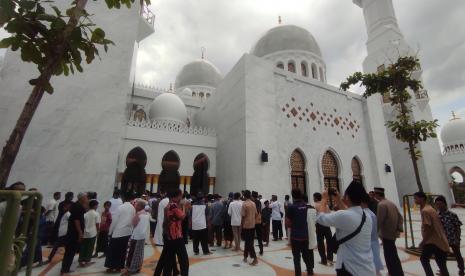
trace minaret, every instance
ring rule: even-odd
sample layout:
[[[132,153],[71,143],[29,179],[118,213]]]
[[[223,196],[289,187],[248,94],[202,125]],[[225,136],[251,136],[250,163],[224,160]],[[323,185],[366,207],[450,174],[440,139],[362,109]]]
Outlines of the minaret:
[[[394,62],[401,56],[416,55],[417,51],[412,50],[406,41],[398,25],[393,5],[392,0],[353,0],[354,3],[363,9],[368,39],[366,44],[368,54],[363,63],[365,73],[375,72]],[[412,163],[406,150],[406,144],[397,141],[392,132],[384,126],[385,121],[394,119],[394,112],[389,102],[383,100],[380,95],[367,99],[367,111],[372,130],[372,138],[375,155],[382,154],[378,148],[389,145],[391,158],[393,163],[395,179],[400,199],[403,195],[415,193],[417,189]],[[437,194],[442,194],[450,199],[450,195],[438,140],[430,139],[417,145],[422,152],[422,156],[418,161],[422,184],[425,191]],[[417,94],[412,96],[413,112],[413,120],[433,120],[426,89]],[[421,79],[422,70],[418,70],[414,76]]]

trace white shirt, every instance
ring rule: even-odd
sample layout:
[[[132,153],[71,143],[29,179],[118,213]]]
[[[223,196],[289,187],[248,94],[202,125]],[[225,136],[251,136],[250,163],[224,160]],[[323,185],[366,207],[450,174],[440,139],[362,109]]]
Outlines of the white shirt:
[[[115,215],[112,219],[112,223],[110,227],[109,233],[113,238],[117,238],[121,237],[130,236],[132,233],[133,228],[132,221],[135,215],[135,208],[128,202],[126,202],[117,208]]]
[[[64,214],[63,215],[60,221],[58,233],[58,237],[62,237],[66,235],[67,234],[68,226],[68,221],[70,216],[70,212],[69,211]]]
[[[317,213],[316,209],[312,208],[308,208],[307,211],[307,223],[309,238],[309,244],[308,248],[312,250],[316,248],[317,248],[316,229],[316,221]]]
[[[199,205],[193,204],[192,207],[192,230],[202,230],[207,228],[206,221],[206,210],[207,206],[205,205]]]
[[[374,266],[371,245],[372,220],[370,216],[366,214],[366,220],[359,234],[346,242],[340,245],[337,254],[336,269],[341,269],[343,263],[346,270],[354,275],[363,276],[370,276],[377,275]],[[317,223],[326,226],[332,226],[336,228],[336,237],[339,240],[354,232],[361,223],[363,210],[359,205],[348,209],[330,213],[320,213],[317,217]]]
[[[266,200],[266,199],[263,198],[260,200],[261,204],[261,209],[262,211],[265,207],[265,204],[264,204]]]
[[[241,224],[242,214],[241,216],[242,205],[242,201],[238,200],[233,200],[235,201],[231,202],[228,208],[228,215],[232,216],[231,217],[231,226],[240,226]]]
[[[92,238],[96,236],[97,235],[97,231],[96,224],[101,222],[101,218],[99,213],[93,209],[91,209],[84,214],[85,228],[83,237],[86,238]]]
[[[112,215],[112,217],[115,216],[117,210],[119,206],[121,206],[123,203],[121,198],[112,198],[109,200],[111,203],[111,205],[109,210]]]
[[[158,209],[157,221],[155,233],[155,244],[158,245],[163,245],[163,230],[164,214],[164,210],[167,205],[168,205],[169,201],[169,199],[167,198],[165,198],[160,201]]]
[[[271,219],[274,220],[282,220],[281,211],[281,205],[277,200],[276,202],[272,202],[270,205],[270,207],[272,210]]]
[[[54,199],[52,198],[46,206],[46,212],[48,212],[46,219],[47,222],[55,222],[56,218],[58,214],[58,202]]]
[[[139,221],[137,225],[135,227],[132,234],[131,239],[136,240],[145,240],[145,239],[147,235],[147,230],[149,225],[149,221],[150,215],[146,212],[139,215]]]

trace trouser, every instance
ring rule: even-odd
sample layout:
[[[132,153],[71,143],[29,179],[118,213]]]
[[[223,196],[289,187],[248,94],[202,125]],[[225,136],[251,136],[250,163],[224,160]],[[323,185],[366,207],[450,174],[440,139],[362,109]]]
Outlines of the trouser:
[[[207,254],[209,253],[208,242],[208,231],[206,227],[205,229],[199,230],[193,230],[193,245],[194,253],[199,253],[199,242],[200,242],[202,249],[203,254]]]
[[[337,275],[338,276],[354,276],[351,273],[346,270],[344,264],[342,264],[342,268],[340,269],[336,269]],[[394,276],[393,274],[392,276]]]
[[[233,236],[234,237],[235,249],[238,250],[240,249],[241,233],[241,226],[232,226]]]
[[[307,240],[302,241],[298,240],[291,240],[291,245],[293,257],[295,274],[297,276],[301,276],[301,255],[303,260],[306,265],[307,271],[313,271],[314,263],[313,250],[308,249],[309,245],[309,241]]]
[[[158,261],[156,268],[154,272],[154,276],[161,276],[163,271],[163,276],[169,276],[173,270],[176,263],[176,256],[180,266],[180,270],[181,276],[187,276],[189,273],[189,263],[188,256],[184,242],[183,237],[175,240],[164,240],[164,247],[161,255]]]
[[[73,238],[73,239],[68,240],[65,246],[65,251],[64,256],[62,262],[61,273],[68,273],[70,272],[70,268],[72,264],[74,257],[79,250],[80,246],[79,242]]]
[[[207,228],[208,229],[207,232],[207,236],[208,244],[211,246],[215,245],[214,244],[214,232],[213,225],[211,224],[209,224]]]
[[[92,237],[94,238],[84,238],[81,244],[79,257],[78,261],[81,262],[90,262],[92,257],[92,254],[94,250],[95,245],[96,237]]]
[[[282,239],[283,235],[282,222],[281,220],[272,220],[273,236],[273,240]]]
[[[422,256],[421,254],[420,260],[425,272],[426,276],[434,276],[430,263],[430,259],[433,254],[434,254],[435,258],[435,260],[440,270],[441,276],[449,276],[449,273],[446,265],[447,257],[447,252],[441,250],[440,248],[433,244],[425,244],[423,247]]]
[[[253,229],[243,229],[245,243],[244,248],[244,259],[248,258],[249,254],[251,258],[255,259],[257,258],[254,247],[254,237],[255,229],[251,228]]]
[[[260,254],[263,254],[263,244],[262,225],[260,224],[256,224],[255,227],[255,234],[258,241],[259,249]]]
[[[41,242],[43,242],[45,246],[45,244],[54,244],[56,237],[55,237],[53,229],[54,229],[54,222],[52,221],[47,221],[45,227],[46,238]]]
[[[186,216],[182,223],[182,231],[183,239],[185,244],[188,244],[189,236],[189,218]]]
[[[65,246],[66,244],[66,235],[64,236],[58,237],[54,243],[53,247],[48,257],[49,262],[51,262],[59,247]]]
[[[462,257],[460,249],[460,245],[459,244],[450,245],[450,246],[454,254],[457,261],[457,263],[459,271],[459,276],[463,276],[464,274],[464,261]]]
[[[330,227],[327,227],[316,223],[317,248],[321,259],[321,264],[326,264],[328,260],[333,262],[333,253],[331,249],[331,245],[330,244],[332,239],[332,235]],[[325,244],[325,238],[326,240],[326,247]]]
[[[109,242],[109,245],[107,250],[105,262],[104,266],[110,269],[123,269],[124,267],[127,254],[128,244],[130,236],[125,236],[121,237],[115,238],[112,237]]]
[[[396,275],[403,276],[404,274],[395,243],[395,240],[391,240],[383,238],[382,240],[383,244],[383,250],[387,269],[390,275]]]
[[[214,233],[216,240],[216,244],[217,246],[221,246],[222,244],[222,225],[215,225],[213,226],[214,228]]]
[[[270,224],[269,222],[267,223],[262,224],[262,233],[263,231],[262,237],[263,243],[264,241],[267,245],[269,243],[270,231]]]
[[[156,227],[156,221],[150,221],[150,237],[153,238],[154,236],[155,231]]]

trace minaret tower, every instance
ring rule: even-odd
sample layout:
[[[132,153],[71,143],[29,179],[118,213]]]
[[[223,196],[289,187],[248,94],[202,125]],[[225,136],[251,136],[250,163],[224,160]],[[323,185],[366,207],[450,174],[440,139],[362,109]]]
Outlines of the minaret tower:
[[[354,3],[363,9],[368,39],[366,44],[368,54],[363,63],[365,73],[375,72],[394,62],[401,56],[416,55],[417,51],[412,49],[407,43],[399,28],[395,14],[392,0],[353,0]],[[383,146],[387,139],[394,168],[395,181],[400,198],[406,194],[411,194],[417,191],[417,187],[413,170],[413,166],[408,153],[405,149],[407,145],[398,141],[390,130],[383,126],[385,121],[394,119],[394,112],[388,100],[376,95],[376,97],[370,97],[367,101],[367,112],[374,132],[372,136],[376,153],[376,147]],[[420,143],[417,147],[422,151],[422,156],[418,161],[422,184],[425,191],[437,194],[442,194],[450,199],[450,194],[438,140],[430,138],[428,141]],[[413,120],[433,120],[426,89],[414,95],[412,93],[413,115]],[[421,79],[422,71],[418,70],[413,77]],[[385,129],[378,133],[380,127]],[[388,137],[383,139],[382,135]]]

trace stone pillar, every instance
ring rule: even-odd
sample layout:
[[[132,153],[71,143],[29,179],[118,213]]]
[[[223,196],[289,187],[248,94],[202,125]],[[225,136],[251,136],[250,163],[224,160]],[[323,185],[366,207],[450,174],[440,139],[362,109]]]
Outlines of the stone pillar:
[[[153,187],[151,187],[152,185],[151,186],[152,180],[152,176],[154,175],[150,174],[146,174],[146,185],[145,190],[148,191],[152,192],[151,188]]]
[[[152,180],[153,190],[154,192],[158,192],[158,187],[159,175],[157,174],[153,174],[152,176]]]
[[[215,177],[210,177],[209,180],[209,193],[212,194],[214,193],[215,179]]]
[[[190,193],[191,185],[191,176],[186,176],[185,179],[185,185],[184,187],[186,188],[184,188],[186,192]]]

